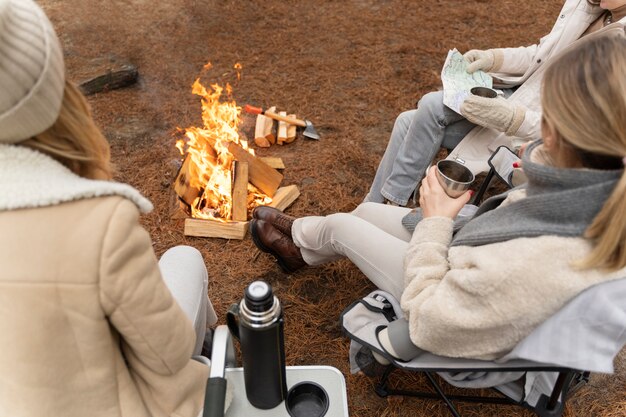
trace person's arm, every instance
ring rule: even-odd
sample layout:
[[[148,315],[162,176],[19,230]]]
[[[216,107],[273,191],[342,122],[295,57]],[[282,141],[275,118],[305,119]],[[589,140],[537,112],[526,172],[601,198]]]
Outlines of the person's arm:
[[[492,50],[497,59],[500,64],[498,67],[491,71],[497,78],[497,74],[500,74],[510,76],[521,76],[529,69],[533,62],[538,48],[538,44],[533,44],[535,45],[511,48],[497,48]]]
[[[420,188],[420,204],[425,218],[417,224],[405,255],[404,268],[405,288],[401,297],[401,306],[409,322],[410,339],[417,347],[441,355],[456,357],[477,357],[502,351],[499,346],[491,347],[492,329],[506,323],[508,331],[513,328],[505,315],[500,316],[492,307],[488,296],[501,280],[493,272],[506,275],[506,268],[496,260],[510,257],[489,248],[484,254],[485,247],[462,249],[471,251],[473,256],[464,258],[452,258],[449,253],[453,234],[453,218],[464,200],[448,198],[437,181],[434,169],[430,169]],[[507,347],[508,338],[503,334],[501,339]]]
[[[465,59],[469,64],[466,71],[471,74],[479,70],[484,71],[492,75],[497,74],[509,76],[521,76],[530,68],[539,45],[530,45],[532,46],[513,48],[498,48],[483,50],[472,49],[467,52],[463,55]]]
[[[474,248],[464,248],[462,257],[451,260],[448,255],[452,234],[450,221],[442,218],[427,218],[418,224],[405,260],[405,275],[406,287],[401,298],[401,305],[408,319],[410,336],[413,343],[420,348],[444,356],[492,359],[504,353],[516,340],[517,330],[509,315],[493,306],[491,297],[506,278],[506,266],[500,263],[494,272],[487,262],[497,263],[497,259],[507,259],[511,254],[503,254],[491,247],[483,254],[476,253]],[[477,252],[483,252],[485,248],[480,248]]]
[[[119,332],[124,343],[134,358],[156,373],[163,375],[175,374],[190,360],[195,343],[196,334],[189,320],[173,298],[163,281],[148,233],[140,225],[138,221],[139,213],[135,206],[127,200],[121,200],[111,216],[102,247],[100,274],[100,290],[101,302],[112,326]]]

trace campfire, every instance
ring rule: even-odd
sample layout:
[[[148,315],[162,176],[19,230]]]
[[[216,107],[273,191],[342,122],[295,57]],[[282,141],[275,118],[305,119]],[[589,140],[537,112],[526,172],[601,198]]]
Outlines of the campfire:
[[[225,87],[215,84],[205,87],[197,78],[192,87],[192,93],[201,97],[203,126],[179,129],[184,136],[175,144],[183,157],[183,162],[173,185],[181,207],[190,217],[185,220],[185,235],[243,239],[246,232],[246,223],[252,210],[259,205],[269,205],[284,210],[300,195],[296,185],[279,188],[283,176],[276,168],[285,168],[280,158],[258,158],[239,131],[242,110],[232,98],[232,86],[227,83]],[[239,79],[241,67],[238,63],[235,67]],[[208,63],[205,70],[211,67]]]

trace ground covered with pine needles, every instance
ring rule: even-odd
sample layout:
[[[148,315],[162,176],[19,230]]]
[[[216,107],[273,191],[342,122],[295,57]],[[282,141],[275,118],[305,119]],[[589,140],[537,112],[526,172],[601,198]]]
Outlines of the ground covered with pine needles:
[[[174,145],[178,127],[201,126],[200,98],[191,94],[191,83],[201,75],[203,83],[233,84],[233,97],[241,107],[247,103],[265,107],[273,105],[313,121],[323,139],[318,142],[299,138],[288,146],[258,149],[258,156],[280,156],[286,164],[283,185],[297,184],[302,194],[286,212],[294,216],[322,215],[353,210],[365,196],[398,112],[413,108],[421,95],[441,87],[439,73],[448,50],[530,45],[549,31],[560,10],[562,0],[351,0],[260,1],[242,0],[39,0],[56,27],[64,47],[68,75],[73,81],[80,82],[103,60],[126,60],[139,67],[139,83],[129,88],[89,96],[97,122],[111,142],[117,180],[132,184],[153,202],[156,210],[141,220],[152,236],[157,256],[173,245],[188,244],[202,251],[210,276],[209,294],[223,324],[227,306],[239,300],[246,283],[263,278],[271,283],[285,306],[287,365],[329,365],[340,369],[346,377],[350,414],[356,417],[393,416],[448,416],[443,403],[404,398],[378,398],[373,391],[374,381],[362,375],[349,375],[348,340],[342,333],[338,319],[344,308],[374,288],[353,264],[343,261],[289,275],[282,273],[268,255],[258,253],[248,235],[243,241],[184,237],[182,219],[171,219],[172,182],[181,159]],[[626,416],[626,366],[623,353],[617,363],[615,376],[594,375],[590,384],[576,394],[566,411],[566,416]],[[462,404],[458,406],[463,416],[531,416],[529,411],[502,406]],[[395,378],[416,387],[427,387],[427,381],[405,373]],[[240,133],[252,140],[254,119],[244,115]],[[233,68],[235,62],[244,67],[239,81]],[[214,68],[201,74],[203,66],[210,61]]]

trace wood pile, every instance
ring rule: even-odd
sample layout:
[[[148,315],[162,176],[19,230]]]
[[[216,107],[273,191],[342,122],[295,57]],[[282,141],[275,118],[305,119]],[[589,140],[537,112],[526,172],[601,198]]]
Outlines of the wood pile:
[[[246,233],[249,207],[248,188],[249,183],[266,195],[272,198],[270,206],[283,210],[290,206],[300,195],[300,191],[296,185],[280,187],[283,176],[278,170],[286,168],[282,159],[277,157],[260,158],[252,154],[238,144],[230,142],[227,149],[234,157],[232,169],[232,218],[227,220],[215,220],[199,219],[190,217],[191,207],[204,191],[200,188],[193,186],[194,166],[187,154],[173,184],[174,190],[177,198],[173,208],[172,218],[185,218],[184,231],[185,236],[210,237],[216,237],[228,239],[243,239]],[[285,131],[289,133],[289,125]]]

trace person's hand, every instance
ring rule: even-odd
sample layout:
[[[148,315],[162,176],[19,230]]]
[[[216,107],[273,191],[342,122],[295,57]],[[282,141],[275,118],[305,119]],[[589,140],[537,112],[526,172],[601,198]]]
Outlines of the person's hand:
[[[474,71],[482,70],[486,72],[490,71],[493,68],[495,60],[495,54],[490,50],[482,51],[484,50],[470,50],[463,55],[464,58],[469,64],[466,70],[470,74],[476,72]]]
[[[419,191],[420,195],[419,202],[422,210],[423,218],[438,216],[447,217],[454,219],[463,207],[470,199],[472,195],[472,191],[468,191],[457,198],[449,197],[437,179],[436,166],[432,166],[429,170],[426,176],[422,181]]]
[[[523,107],[515,105],[502,97],[492,98],[487,98],[474,95],[469,95],[460,106],[461,114],[468,120],[473,123],[484,127],[491,128],[510,135],[514,135],[518,130],[524,120],[526,110]]]

